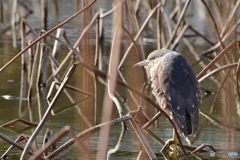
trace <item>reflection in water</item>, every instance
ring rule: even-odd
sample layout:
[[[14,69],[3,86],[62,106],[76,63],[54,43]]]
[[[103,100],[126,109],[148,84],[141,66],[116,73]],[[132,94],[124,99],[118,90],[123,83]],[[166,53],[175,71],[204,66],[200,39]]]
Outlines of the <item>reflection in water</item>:
[[[21,62],[20,57],[0,73],[0,90],[1,100],[0,125],[8,124],[12,131],[2,126],[0,130],[1,134],[6,135],[9,139],[14,140],[22,134],[31,136],[35,128],[29,124],[39,123],[62,84],[63,79],[74,62],[80,61],[85,65],[89,62],[105,73],[107,73],[110,56],[115,57],[117,52],[113,45],[114,36],[113,18],[116,11],[111,9],[117,9],[111,1],[106,0],[97,2],[77,17],[61,27],[65,28],[51,34],[61,40],[55,39],[49,36],[41,42],[31,47],[26,53]],[[123,65],[119,67],[118,79],[139,91],[143,88],[143,84],[150,86],[143,70],[131,67],[159,46],[174,48],[184,56],[194,68],[195,73],[199,73],[210,61],[217,54],[221,52],[233,39],[238,37],[239,11],[239,1],[224,3],[217,1],[206,1],[206,6],[202,2],[190,1],[185,13],[184,8],[188,1],[165,1],[158,5],[149,1],[146,5],[133,1],[125,0],[115,6],[122,6],[122,22],[120,54],[120,60]],[[57,100],[51,113],[36,139],[34,145],[41,147],[45,132],[49,128],[54,134],[59,132],[64,126],[69,125],[71,130],[76,134],[101,123],[104,116],[108,116],[112,119],[119,118],[119,113],[114,104],[110,112],[110,106],[104,106],[104,100],[107,96],[107,82],[101,72],[93,71],[93,67],[82,65],[77,67]],[[236,87],[236,66],[217,73],[201,81],[203,87],[215,93],[203,99],[201,107],[200,125],[196,137],[190,137],[192,146],[196,147],[206,143],[210,144],[218,150],[227,151],[238,151],[240,142],[239,125],[240,110]],[[48,1],[47,25],[40,13],[40,3],[31,1],[17,2],[18,8],[12,8],[17,1],[1,1],[0,6],[0,34],[0,67],[4,66],[7,62],[39,36],[37,31],[47,27],[49,29],[71,16],[90,2],[89,0],[67,2],[59,0],[60,1]],[[106,144],[108,151],[104,152],[109,159],[135,159],[139,156],[149,158],[139,141],[131,124],[127,121],[128,130],[123,131],[120,124],[111,126],[109,132],[109,138]],[[158,111],[151,104],[129,89],[123,86],[117,85],[115,95],[123,108],[124,115],[140,106],[144,108],[144,114],[151,119]],[[163,115],[153,125],[144,134],[157,158],[164,158],[159,152],[167,139],[172,137],[172,127]],[[64,150],[57,158],[75,159],[88,156],[79,147],[87,147],[89,154],[94,157],[99,154],[98,144],[105,139],[97,132],[76,147],[72,146]],[[210,70],[239,61],[239,52],[235,44]],[[71,138],[70,131],[68,136],[65,136],[55,144],[59,147]],[[0,155],[6,151],[10,144],[1,140]],[[9,158],[19,157],[23,151],[13,150]],[[154,100],[150,89],[143,89],[145,95]],[[26,120],[27,124],[17,123],[16,127],[11,121]],[[27,16],[25,23],[19,24],[21,16]],[[214,19],[210,17],[206,7],[210,9]],[[107,114],[102,112],[104,107],[111,113]],[[209,154],[199,154],[205,158],[209,158]],[[19,32],[23,34],[12,38],[10,38]],[[13,99],[17,101],[7,101],[6,98]],[[15,18],[11,13],[16,10]],[[12,47],[12,40],[17,47]],[[97,14],[100,9],[103,14]],[[26,32],[22,29],[25,24]],[[183,18],[179,21],[183,12]],[[14,17],[15,21],[10,22]],[[182,155],[181,150],[178,156]],[[122,57],[126,57],[124,62]],[[22,48],[19,48],[21,42]],[[17,40],[21,37],[21,41]]]

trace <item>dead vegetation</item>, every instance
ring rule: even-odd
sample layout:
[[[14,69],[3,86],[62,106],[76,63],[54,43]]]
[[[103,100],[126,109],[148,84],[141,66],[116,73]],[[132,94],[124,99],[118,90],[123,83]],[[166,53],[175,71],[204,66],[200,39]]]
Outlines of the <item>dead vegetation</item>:
[[[159,142],[159,151],[164,144],[160,136],[150,134],[151,126],[160,116],[165,116],[175,129],[173,122],[155,102],[146,93],[144,86],[141,93],[122,73],[130,56],[134,56],[136,62],[146,58],[146,50],[143,44],[146,39],[143,34],[148,29],[154,34],[152,40],[156,48],[168,48],[177,50],[183,45],[201,67],[201,71],[196,75],[200,83],[220,71],[222,77],[219,88],[214,97],[214,101],[208,114],[201,112],[202,116],[215,125],[226,130],[231,130],[232,128],[221,124],[211,116],[217,99],[228,76],[233,73],[237,79],[232,79],[230,83],[235,86],[234,92],[238,101],[240,96],[238,79],[239,75],[239,60],[235,58],[239,56],[239,42],[237,38],[239,25],[239,0],[225,3],[220,1],[208,1],[202,0],[197,2],[183,1],[178,0],[174,1],[171,12],[166,8],[168,1],[146,1],[116,0],[112,1],[112,8],[109,10],[93,7],[98,2],[88,0],[78,1],[80,9],[69,18],[49,29],[47,25],[47,18],[48,4],[43,0],[40,5],[42,14],[41,21],[41,31],[37,31],[29,24],[27,17],[33,12],[24,1],[14,0],[6,2],[1,1],[1,8],[12,5],[11,23],[5,25],[0,31],[1,38],[10,32],[12,37],[13,47],[17,47],[18,36],[21,41],[21,50],[0,69],[0,74],[5,75],[4,71],[18,59],[21,59],[22,72],[20,98],[4,95],[4,98],[20,100],[19,111],[19,117],[1,125],[1,127],[14,130],[13,124],[21,123],[27,126],[23,130],[15,131],[18,138],[14,140],[0,132],[0,138],[9,144],[9,149],[2,155],[2,159],[9,156],[13,148],[17,148],[21,154],[21,159],[28,157],[32,159],[53,159],[75,143],[86,159],[104,159],[109,158],[111,154],[117,152],[121,143],[124,139],[123,136],[127,128],[132,128],[141,143],[139,154],[134,158],[139,159],[146,153],[150,159],[157,159],[156,154],[146,138],[148,136]],[[76,110],[88,128],[77,133],[67,124],[55,134],[48,130],[45,135],[43,144],[36,144],[36,138],[45,125],[50,116],[61,114],[70,109]],[[98,98],[97,85],[99,81],[107,87],[102,107],[93,102],[89,104],[95,106],[95,112],[102,112],[101,122],[97,124],[89,122],[92,117],[86,116],[81,110],[80,104]],[[209,24],[212,35],[208,36],[189,23],[186,16],[190,3],[196,7],[201,4],[201,10],[206,16],[204,20]],[[179,152],[176,156],[180,158],[187,158],[194,156],[201,159],[202,153],[210,150],[217,152],[207,141],[202,145],[198,147],[183,145],[180,136],[177,134],[179,142]],[[80,16],[81,32],[74,43],[70,42],[64,26]],[[105,30],[112,30],[112,35],[110,39],[111,47],[107,72],[104,68],[103,51],[104,34]],[[122,124],[122,132],[114,149],[108,150],[108,139],[112,126]],[[94,154],[84,141],[96,132],[104,141],[99,140],[97,150]],[[39,110],[39,122],[33,121],[33,116],[31,112],[33,99],[37,99]],[[60,95],[64,95],[70,100],[71,104],[63,108],[56,108]],[[208,48],[196,51],[192,39],[200,39],[208,44]],[[145,109],[146,103],[156,108],[156,113],[150,121],[146,116]],[[69,84],[79,67],[84,79],[77,78],[76,85]],[[124,109],[122,100],[126,101],[130,99],[134,102],[132,107]],[[21,115],[26,114],[23,104],[27,100],[29,119],[23,119]],[[69,139],[57,148],[53,147],[67,135]],[[104,26],[104,22],[108,16],[112,16],[111,26]],[[32,135],[24,135],[19,133],[34,127]],[[171,150],[167,147],[162,154],[169,159]],[[60,48],[68,49],[68,53],[64,55],[58,55]],[[73,91],[85,96],[80,99],[72,96]],[[145,70],[137,74],[144,74],[145,84],[149,84]],[[112,118],[112,111],[117,109],[119,118]],[[203,94],[212,92],[202,86]],[[43,99],[47,99],[47,109],[44,109]],[[20,8],[25,10],[25,15],[20,15]],[[130,95],[129,99],[124,95],[123,90]],[[19,144],[20,141],[25,141],[24,145]],[[140,20],[140,14],[145,14]],[[29,40],[29,35],[35,38]],[[225,10],[224,14],[220,10]]]

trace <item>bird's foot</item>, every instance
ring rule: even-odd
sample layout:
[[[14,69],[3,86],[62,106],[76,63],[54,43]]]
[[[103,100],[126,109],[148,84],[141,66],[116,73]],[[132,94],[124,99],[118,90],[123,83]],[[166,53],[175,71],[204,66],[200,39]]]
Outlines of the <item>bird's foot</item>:
[[[161,150],[162,155],[163,154],[166,154],[172,158],[177,159],[178,155],[179,155],[178,151],[178,147],[176,139],[169,139],[165,144]],[[166,151],[169,150],[169,152]]]
[[[168,150],[169,149],[172,151],[177,151],[178,149],[178,147],[176,139],[170,139],[167,141],[166,142],[162,149],[161,148],[161,152],[164,152]]]

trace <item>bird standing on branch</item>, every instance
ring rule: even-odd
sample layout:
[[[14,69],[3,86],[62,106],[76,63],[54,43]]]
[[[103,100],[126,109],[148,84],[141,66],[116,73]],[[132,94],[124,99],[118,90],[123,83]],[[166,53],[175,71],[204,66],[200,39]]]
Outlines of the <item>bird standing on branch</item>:
[[[195,75],[193,70],[185,59],[180,53],[167,49],[160,49],[154,51],[150,53],[147,59],[140,62],[133,66],[143,66],[149,71],[153,89],[152,92],[161,108],[164,110],[173,121],[177,129],[177,132],[185,138],[190,135],[195,135],[198,128],[199,120],[199,111],[201,99],[201,95],[198,82]],[[177,142],[175,133],[173,130],[173,137],[170,141],[176,144]]]

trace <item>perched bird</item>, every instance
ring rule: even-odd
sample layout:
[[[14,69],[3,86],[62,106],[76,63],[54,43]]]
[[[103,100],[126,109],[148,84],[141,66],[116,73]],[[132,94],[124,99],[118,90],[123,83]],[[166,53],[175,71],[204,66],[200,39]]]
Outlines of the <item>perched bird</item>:
[[[201,99],[201,95],[198,82],[195,75],[193,70],[185,59],[180,53],[167,49],[160,49],[154,51],[150,53],[147,59],[140,62],[133,66],[144,66],[149,71],[152,84],[152,92],[161,108],[166,112],[173,121],[177,129],[178,133],[184,137],[191,135],[195,135],[198,128],[199,120],[199,111]],[[175,133],[173,139],[176,140]]]

